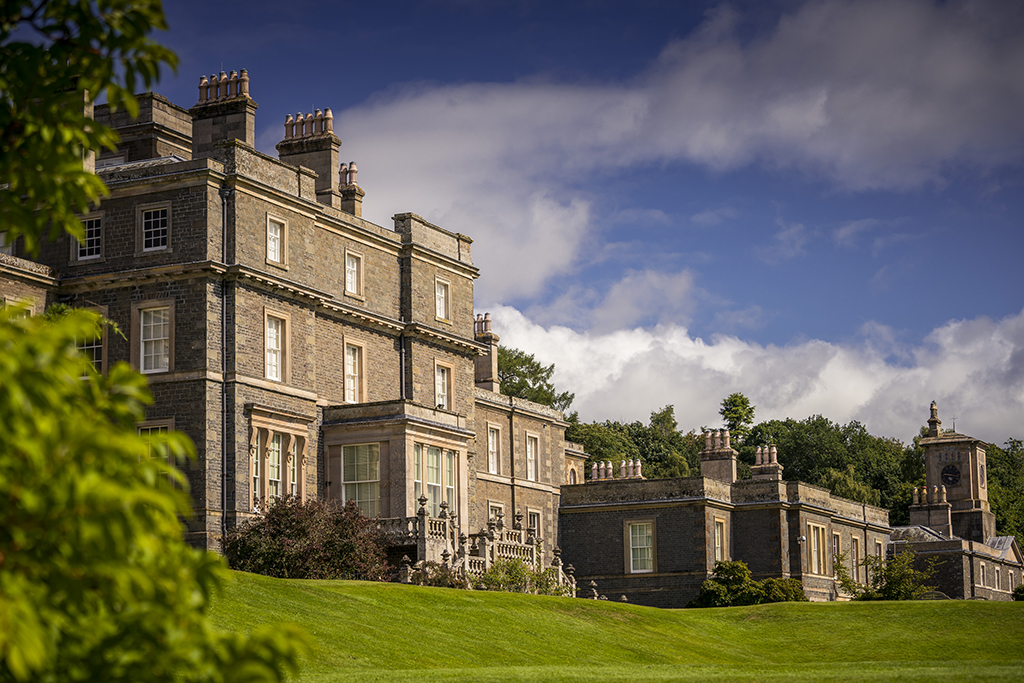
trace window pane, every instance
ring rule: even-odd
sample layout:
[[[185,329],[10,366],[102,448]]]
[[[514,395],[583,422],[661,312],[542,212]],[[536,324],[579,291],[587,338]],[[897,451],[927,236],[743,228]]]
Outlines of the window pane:
[[[142,359],[142,372],[164,371],[169,368],[169,308],[163,308],[145,309],[140,312],[141,327]]]
[[[488,432],[488,471],[493,474],[498,474],[498,430],[489,427]]]
[[[281,379],[282,342],[284,326],[284,321],[280,319],[272,317],[267,317],[266,344],[266,376],[270,379],[280,381]]]
[[[360,259],[356,256],[351,254],[346,254],[346,261],[345,290],[351,293],[359,293],[359,264]]]
[[[268,449],[268,496],[272,498],[280,498],[281,492],[282,438],[282,434],[274,434],[270,441]]]
[[[143,211],[143,250],[150,250],[163,248],[167,246],[168,224],[168,215],[166,207],[160,209]]]
[[[360,392],[362,381],[361,375],[362,369],[361,348],[350,345],[346,345],[345,350],[345,361],[346,365],[345,374],[345,401],[354,403],[359,401],[361,397]]]
[[[436,366],[436,406],[445,409],[449,409],[449,398],[448,394],[449,384],[449,379],[448,368],[440,366]]]
[[[435,283],[436,307],[436,316],[440,318],[447,319],[448,317],[448,287],[447,283],[437,282]]]
[[[649,522],[639,524],[631,524],[629,528],[630,534],[631,568],[632,572],[653,571],[653,558],[652,549],[653,543],[652,526]]]
[[[343,446],[343,501],[354,500],[365,516],[374,517],[379,514],[379,444]]]
[[[428,446],[426,450],[426,471],[428,506],[428,512],[431,517],[437,517],[439,513],[439,507],[441,499],[441,449],[437,447]]]
[[[85,259],[97,257],[101,255],[101,241],[102,227],[100,218],[94,218],[83,221],[85,232],[85,237],[84,242],[79,243],[78,250],[78,259]]]
[[[281,241],[283,224],[273,221],[268,221],[267,246],[267,256],[269,260],[277,262],[282,262],[281,251]]]

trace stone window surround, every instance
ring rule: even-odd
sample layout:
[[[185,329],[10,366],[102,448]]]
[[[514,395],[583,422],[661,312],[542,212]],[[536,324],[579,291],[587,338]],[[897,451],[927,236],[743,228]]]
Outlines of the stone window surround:
[[[340,450],[340,489],[342,493],[341,501],[342,507],[350,500],[355,500],[358,504],[358,499],[353,496],[348,496],[345,494],[346,486],[352,485],[374,483],[378,484],[376,501],[377,507],[377,515],[372,515],[363,510],[363,514],[369,517],[374,517],[378,515],[380,511],[381,489],[381,458],[380,454],[381,448],[381,442],[377,441],[369,441],[361,443],[347,443],[339,446]],[[345,477],[345,456],[346,449],[362,447],[364,446],[375,446],[377,449],[377,479],[373,480],[362,480],[356,479],[349,482]]]
[[[819,542],[823,545],[826,539],[826,525],[816,522],[806,521],[807,532],[806,543],[808,565],[806,573],[819,576],[827,576],[827,555],[825,547],[819,547],[817,559],[814,557],[815,537],[816,530],[820,532]],[[821,571],[814,571],[815,559],[821,565],[817,568]]]
[[[344,250],[343,271],[343,284],[342,289],[345,296],[361,300],[365,300],[364,254],[346,247]],[[354,257],[357,263],[356,290],[350,290],[348,287],[348,263],[349,257]]]
[[[729,548],[728,524],[726,518],[718,515],[713,515],[713,535],[714,544],[713,548],[715,561],[728,561],[730,557]]]
[[[841,534],[837,531],[833,531],[832,536],[832,551],[833,563],[835,566],[837,557],[842,554],[842,547]]]
[[[488,500],[487,503],[488,509],[487,507],[488,521],[496,521],[496,516],[492,516],[492,512],[495,508],[499,509],[502,513],[503,519],[504,517],[505,504],[502,502],[492,500]]]
[[[533,515],[537,515],[538,523],[536,527],[534,527],[537,537],[541,537],[541,532],[543,521],[542,511],[539,508],[527,507],[526,524],[524,525],[524,529],[529,529],[531,525],[529,524],[530,516]]]
[[[861,580],[862,568],[859,563],[864,559],[860,556],[860,539],[857,537],[851,537],[851,554],[850,558],[851,564],[851,576],[855,582]]]
[[[496,423],[488,421],[486,424],[487,434],[487,460],[486,469],[487,473],[501,476],[502,465],[501,460],[502,443],[501,434],[502,430],[500,425]],[[496,432],[495,443],[496,446],[494,468],[491,467],[490,435],[491,431]]]
[[[131,333],[134,337],[130,352],[130,362],[132,369],[145,374],[154,374],[174,372],[175,346],[175,299],[170,298],[166,299],[157,299],[133,302],[131,309]],[[141,367],[142,359],[142,343],[141,314],[143,310],[157,309],[168,308],[169,339],[168,367],[164,370],[143,371]]]
[[[275,433],[282,434],[282,491],[290,493],[290,462],[293,452],[292,444],[295,444],[294,453],[298,459],[297,476],[297,496],[301,501],[306,499],[306,473],[309,425],[310,421],[276,412],[272,409],[256,406],[247,406],[249,414],[249,451],[247,481],[252,482],[252,470],[255,458],[260,456],[260,479],[261,491],[255,492],[250,485],[248,500],[248,509],[252,511],[254,504],[254,495],[259,492],[258,500],[266,500],[267,470],[270,438]],[[256,454],[258,442],[261,453]]]
[[[136,430],[137,434],[141,435],[143,430],[151,430],[155,428],[161,428],[168,432],[174,431],[174,416],[169,418],[145,420],[141,421],[136,424]],[[177,468],[178,464],[174,462],[172,458],[168,456],[168,464]],[[187,464],[183,462],[182,465]]]
[[[136,248],[135,257],[159,254],[173,253],[173,231],[172,204],[170,200],[136,205]],[[151,249],[144,249],[143,217],[145,212],[159,209],[166,208],[167,212],[167,242],[165,246]]]
[[[649,518],[627,519],[623,521],[624,555],[624,574],[646,574],[657,573],[657,530],[656,517]],[[652,568],[649,570],[633,570],[632,563],[631,526],[639,524],[651,524],[651,550]]]
[[[524,430],[524,457],[526,477],[528,481],[540,482],[540,461],[541,457],[540,450],[541,438],[539,433],[528,430]],[[532,438],[536,446],[534,453],[534,467],[533,476],[530,476],[530,463],[529,459],[530,451],[529,445]]]
[[[291,343],[291,318],[289,313],[264,305],[263,336],[263,342],[262,346],[264,370],[263,377],[268,381],[287,385],[291,379],[290,373],[291,367],[290,359]],[[281,339],[279,379],[273,379],[268,376],[267,356],[268,328],[270,317],[283,321]]]
[[[435,275],[434,282],[435,320],[436,321],[451,324],[451,319],[452,302],[451,297],[452,289],[450,280]],[[438,310],[437,301],[437,291],[440,285],[443,287],[445,292],[444,301],[444,308],[443,315],[439,315],[440,311]]]
[[[288,247],[289,241],[289,224],[287,219],[267,211],[266,217],[265,258],[267,264],[281,269],[288,270],[289,258],[289,251]],[[270,226],[272,222],[281,225],[279,243],[280,260],[271,260],[269,243],[270,235]]]
[[[367,347],[365,342],[351,337],[347,334],[343,334],[342,339],[344,352],[343,365],[343,398],[346,398],[345,403],[364,403],[368,401],[367,357]],[[347,401],[348,371],[348,350],[349,346],[359,349],[359,366],[357,376],[358,384],[355,401]]]
[[[454,398],[453,394],[454,388],[454,365],[448,362],[439,360],[435,358],[434,362],[433,373],[434,400],[432,404],[436,407],[440,405],[442,410],[454,411]],[[447,370],[446,377],[447,385],[445,389],[446,402],[443,406],[437,401],[438,387],[438,368],[443,368]]]
[[[83,224],[83,229],[85,229],[85,223],[90,220],[94,220],[98,219],[100,222],[100,254],[92,256],[80,256],[80,250],[84,245],[78,241],[75,237],[69,235],[70,247],[69,263],[73,265],[81,263],[101,263],[105,261],[105,251],[104,246],[106,233],[105,216],[105,210],[98,210],[83,215],[79,217]]]

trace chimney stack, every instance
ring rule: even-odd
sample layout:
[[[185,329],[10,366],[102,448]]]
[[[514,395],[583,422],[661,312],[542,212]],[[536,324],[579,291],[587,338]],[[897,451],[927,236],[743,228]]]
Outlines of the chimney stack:
[[[357,217],[361,217],[361,204],[365,193],[357,182],[357,176],[358,170],[354,160],[348,164],[342,164],[339,170],[339,181],[341,184],[341,210],[351,214]]]
[[[249,77],[246,68],[240,72],[232,71],[230,75],[222,71],[210,77],[202,76],[199,83],[199,100],[188,112],[192,117],[192,157],[196,159],[211,156],[216,143],[227,140],[238,140],[250,147],[254,147],[255,137],[255,112],[258,106],[249,95]]]
[[[477,314],[474,324],[475,340],[488,346],[486,353],[477,357],[475,361],[475,381],[476,387],[496,393],[500,392],[500,383],[498,377],[498,347],[499,337],[491,331],[491,317],[489,313],[484,314]]]
[[[287,114],[284,124],[284,138],[276,146],[281,161],[298,166],[305,166],[316,173],[315,189],[317,201],[335,208],[344,209],[342,195],[339,191],[339,181],[335,171],[338,167],[339,151],[342,141],[333,133],[333,114],[329,107],[322,111],[318,109],[304,115],[300,112],[293,117]]]

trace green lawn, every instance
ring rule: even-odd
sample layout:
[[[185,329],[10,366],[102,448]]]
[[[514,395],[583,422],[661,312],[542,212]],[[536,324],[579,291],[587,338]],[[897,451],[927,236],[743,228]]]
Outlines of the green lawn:
[[[313,639],[313,654],[304,664],[302,681],[408,681],[412,682],[489,681],[898,681],[1024,680],[1024,603],[993,603],[978,601],[932,601],[900,603],[779,604],[742,608],[691,610],[662,610],[611,602],[413,587],[394,584],[339,581],[289,581],[236,573],[236,580],[213,603],[212,615],[219,628],[239,631],[283,621],[299,623]]]

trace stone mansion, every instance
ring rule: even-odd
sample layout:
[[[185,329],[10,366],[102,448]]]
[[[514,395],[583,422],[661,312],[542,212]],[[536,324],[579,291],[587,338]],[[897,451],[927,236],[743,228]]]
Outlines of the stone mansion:
[[[250,97],[248,73],[244,70],[201,79],[198,102],[187,110],[154,93],[141,94],[137,119],[97,105],[92,116],[120,133],[120,148],[87,160],[111,191],[96,211],[82,217],[86,233],[82,244],[67,235],[45,245],[38,259],[23,258],[20,241],[0,252],[0,289],[5,300],[28,301],[36,314],[53,301],[93,309],[118,323],[126,338],[110,334],[84,344],[99,371],[121,360],[147,376],[155,400],[140,431],[181,430],[194,441],[198,458],[184,466],[195,509],[186,534],[193,545],[215,549],[223,532],[257,513],[267,500],[284,496],[356,501],[366,515],[401,520],[415,518],[422,495],[430,518],[445,517],[447,530],[437,550],[457,553],[458,537],[480,531],[491,519],[523,516],[520,526],[542,540],[547,554],[556,547],[560,484],[581,480],[585,453],[564,439],[566,424],[557,410],[497,393],[497,341],[488,319],[474,314],[472,240],[437,226],[410,212],[396,215],[391,229],[363,220],[356,164],[341,164],[331,109],[287,117],[277,159],[254,149],[256,102]],[[398,534],[394,542],[416,554],[415,534]]]
[[[927,489],[916,494],[909,527],[892,530],[886,510],[838,498],[810,484],[785,481],[774,448],[761,452],[751,480],[737,481],[736,455],[727,435],[708,435],[699,477],[646,481],[638,464],[623,464],[619,478],[602,464],[585,483],[583,448],[565,440],[565,417],[552,408],[499,393],[497,340],[488,315],[475,314],[472,240],[409,213],[396,214],[392,228],[362,219],[363,191],[355,162],[341,164],[331,109],[286,117],[277,159],[254,149],[256,103],[250,95],[246,70],[201,79],[197,104],[186,110],[156,93],[140,94],[137,118],[97,105],[92,116],[120,133],[120,146],[84,161],[108,186],[110,195],[84,219],[85,241],[62,235],[29,260],[20,241],[7,245],[0,230],[0,302],[27,302],[34,314],[57,302],[99,311],[124,332],[81,342],[98,371],[123,361],[147,376],[154,401],[139,432],[183,431],[195,443],[197,458],[181,466],[189,481],[194,514],[187,522],[187,540],[195,546],[217,550],[221,535],[283,496],[356,502],[367,516],[379,517],[393,549],[390,557],[452,561],[479,572],[497,557],[520,557],[544,564],[572,563],[580,580],[639,604],[680,607],[693,597],[718,560],[744,559],[757,577],[797,577],[812,600],[838,599],[834,560],[907,547],[942,559],[944,589],[950,596],[1005,599],[1024,576],[1020,550],[1012,537],[996,537],[985,484],[984,443],[941,430],[934,406],[926,446]]]

